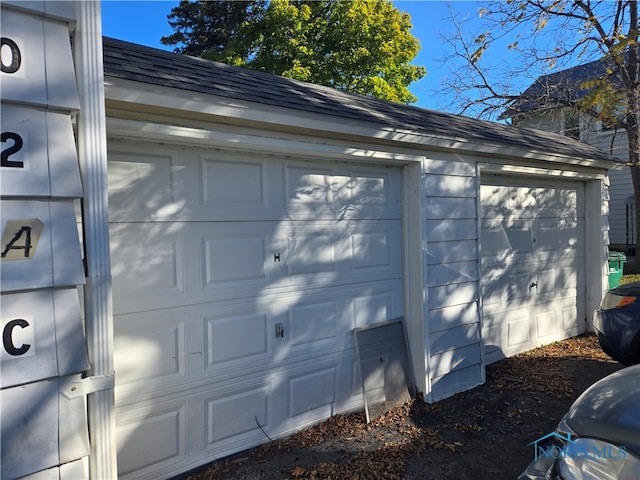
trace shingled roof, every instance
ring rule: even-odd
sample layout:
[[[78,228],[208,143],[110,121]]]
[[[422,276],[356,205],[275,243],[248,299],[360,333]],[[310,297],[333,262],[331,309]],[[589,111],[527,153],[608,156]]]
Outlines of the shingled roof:
[[[149,84],[306,112],[337,117],[343,121],[347,119],[369,122],[384,127],[408,131],[420,136],[508,145],[543,152],[552,152],[570,157],[609,161],[614,159],[602,151],[559,135],[439,112],[354,94],[261,72],[236,67],[105,37],[103,39],[105,76]]]
[[[554,108],[560,106],[565,106],[582,99],[591,91],[591,87],[585,85],[586,81],[606,78],[610,82],[620,85],[620,78],[610,73],[616,69],[610,60],[600,59],[547,75],[543,75],[538,78],[500,115],[500,119],[511,118],[544,108]]]

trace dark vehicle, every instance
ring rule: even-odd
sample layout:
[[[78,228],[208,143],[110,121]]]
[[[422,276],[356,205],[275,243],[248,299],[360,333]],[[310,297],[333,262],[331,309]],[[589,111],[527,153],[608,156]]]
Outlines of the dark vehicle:
[[[626,366],[640,363],[640,281],[620,286],[608,291],[602,301],[600,307],[595,313],[593,325],[603,351],[613,359]]]
[[[611,480],[640,479],[640,365],[635,365],[618,371],[593,384],[576,400],[559,424],[556,431],[533,442],[536,458],[518,478],[519,480]]]

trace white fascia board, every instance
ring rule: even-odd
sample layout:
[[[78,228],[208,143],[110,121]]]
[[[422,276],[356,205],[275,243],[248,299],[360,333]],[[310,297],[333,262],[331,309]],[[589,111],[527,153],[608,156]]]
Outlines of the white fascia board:
[[[483,142],[457,137],[445,137],[389,127],[376,123],[312,113],[299,110],[216,96],[190,91],[142,83],[110,77],[105,78],[105,94],[107,102],[111,101],[138,106],[137,111],[144,111],[144,107],[155,109],[171,110],[180,112],[181,116],[196,115],[204,115],[216,118],[218,122],[232,119],[236,122],[244,122],[263,125],[280,130],[314,132],[333,135],[374,139],[377,143],[402,144],[411,148],[464,151],[493,158],[534,160],[603,169],[618,169],[618,163],[599,159],[576,158],[547,151],[540,151],[506,144]]]
[[[323,160],[330,160],[359,161],[368,163],[404,165],[412,163],[420,163],[424,160],[424,156],[383,150],[374,145],[369,148],[360,148],[332,143],[321,143],[310,141],[278,138],[248,133],[240,133],[231,131],[211,130],[130,120],[111,117],[107,117],[107,128],[108,136],[112,138],[125,138],[140,139],[155,142],[166,142],[170,141],[178,144],[209,147],[217,147],[235,150],[252,151],[271,154],[294,155]]]
[[[479,162],[478,165],[481,173],[487,173],[507,175],[522,175],[536,177],[543,177],[547,178],[554,177],[565,179],[584,181],[591,180],[602,180],[606,175],[606,169],[601,169],[600,171],[592,169],[561,168],[558,166],[555,168],[543,168],[534,166],[514,165],[506,165],[497,163]]]

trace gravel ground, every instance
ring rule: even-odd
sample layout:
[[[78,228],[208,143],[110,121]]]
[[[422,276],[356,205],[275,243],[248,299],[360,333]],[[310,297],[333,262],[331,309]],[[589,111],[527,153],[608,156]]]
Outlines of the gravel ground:
[[[559,342],[487,366],[487,382],[483,385],[433,404],[426,404],[418,400],[411,401],[366,424],[364,414],[340,415],[286,439],[276,441],[232,458],[211,464],[182,479],[189,480],[367,479],[445,480],[515,479],[533,458],[533,448],[529,443],[553,430],[564,413],[581,392],[594,382],[622,367],[603,354],[594,335],[588,334]]]

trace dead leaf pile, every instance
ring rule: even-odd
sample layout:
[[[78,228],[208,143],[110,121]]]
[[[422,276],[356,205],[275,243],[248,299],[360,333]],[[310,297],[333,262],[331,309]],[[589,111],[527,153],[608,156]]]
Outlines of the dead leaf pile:
[[[575,394],[571,379],[566,370],[558,366],[558,359],[569,360],[573,359],[603,361],[609,360],[599,347],[596,337],[592,334],[585,334],[566,341],[559,341],[498,362],[487,367],[487,379],[493,383],[497,388],[505,388],[544,392],[559,398],[570,398]]]
[[[607,361],[607,357],[601,351],[593,334],[551,344],[488,366],[484,393],[472,390],[455,395],[455,404],[449,404],[445,401],[429,405],[418,399],[394,408],[367,424],[364,414],[337,415],[320,424],[281,440],[274,441],[234,459],[216,462],[208,469],[190,476],[184,480],[214,480],[230,478],[227,474],[235,468],[252,462],[259,470],[261,462],[268,463],[282,453],[296,461],[280,470],[280,478],[322,480],[387,480],[402,479],[411,459],[425,452],[450,451],[459,455],[469,453],[469,445],[479,435],[486,435],[490,438],[501,438],[510,431],[520,431],[530,429],[532,419],[545,417],[538,408],[543,399],[527,404],[519,392],[533,392],[528,395],[548,395],[558,398],[566,398],[574,395],[572,377],[578,374],[564,361],[573,359]]]

